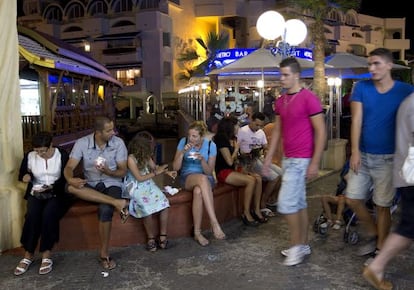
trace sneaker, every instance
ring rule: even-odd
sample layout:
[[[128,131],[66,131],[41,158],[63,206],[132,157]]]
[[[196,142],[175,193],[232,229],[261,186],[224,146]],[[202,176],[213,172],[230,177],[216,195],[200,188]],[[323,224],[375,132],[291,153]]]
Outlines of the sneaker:
[[[368,259],[364,262],[364,266],[367,267],[375,258],[379,253],[379,249],[375,249],[375,250]]]
[[[334,230],[339,230],[342,226],[342,222],[340,220],[336,220],[332,227]]]
[[[293,266],[301,263],[304,259],[306,255],[303,250],[303,246],[301,245],[297,245],[292,247],[288,249],[288,255],[283,262],[284,265],[287,266]]]
[[[300,245],[305,255],[310,255],[311,253],[311,248],[309,244],[304,244],[306,245]],[[285,250],[281,250],[281,252],[280,252],[282,256],[287,257],[289,252],[289,249],[283,249]]]
[[[371,254],[375,252],[376,248],[377,237],[373,237],[369,239],[368,239],[364,245],[360,246],[357,252],[358,257],[359,256],[363,256]]]

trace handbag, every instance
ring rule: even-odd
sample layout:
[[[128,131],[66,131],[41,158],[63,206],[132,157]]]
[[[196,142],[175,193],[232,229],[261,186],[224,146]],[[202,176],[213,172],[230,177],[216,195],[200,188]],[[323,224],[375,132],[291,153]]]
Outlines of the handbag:
[[[53,187],[44,185],[41,188],[43,190],[39,190],[40,188],[36,188],[32,190],[32,195],[36,198],[40,200],[46,200],[52,198],[56,196],[53,191]]]
[[[414,184],[414,146],[411,146],[411,143],[408,150],[408,154],[404,161],[403,165],[400,171],[400,175],[404,180],[407,184]]]

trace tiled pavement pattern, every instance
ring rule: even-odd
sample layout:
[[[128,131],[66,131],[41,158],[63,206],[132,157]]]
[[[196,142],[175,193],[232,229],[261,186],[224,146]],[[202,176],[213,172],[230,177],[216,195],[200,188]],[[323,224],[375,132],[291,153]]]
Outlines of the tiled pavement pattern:
[[[319,198],[321,194],[334,192],[338,179],[338,172],[320,178],[308,184],[308,197],[310,213],[310,242],[313,252],[301,265],[290,267],[284,266],[280,250],[288,247],[287,226],[280,216],[272,217],[269,222],[256,228],[246,228],[239,219],[223,225],[228,237],[226,241],[213,240],[209,246],[202,248],[190,238],[171,240],[171,248],[153,253],[146,251],[143,245],[132,245],[128,247],[112,249],[112,256],[118,263],[118,267],[109,272],[109,276],[103,277],[103,271],[98,262],[96,251],[58,252],[53,254],[54,270],[48,275],[39,275],[40,257],[36,260],[27,273],[18,277],[13,276],[13,270],[21,256],[14,251],[0,255],[0,289],[101,289],[158,289],[162,290],[175,289],[295,289],[371,289],[361,276],[361,269],[366,257],[355,256],[357,245],[351,245],[343,242],[343,231],[330,230],[326,238],[314,233],[311,227],[316,217],[321,213],[322,209]],[[408,251],[398,257],[390,264],[386,275],[394,284],[394,289],[414,289],[414,246]],[[393,220],[398,221],[398,209]],[[207,236],[212,237],[211,231]]]

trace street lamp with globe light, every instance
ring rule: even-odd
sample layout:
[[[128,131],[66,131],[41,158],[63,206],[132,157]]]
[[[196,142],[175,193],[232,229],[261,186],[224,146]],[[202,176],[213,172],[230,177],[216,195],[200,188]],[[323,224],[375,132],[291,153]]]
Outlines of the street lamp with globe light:
[[[265,12],[259,16],[256,24],[256,28],[260,36],[269,41],[274,41],[280,37],[281,39],[275,46],[271,48],[271,52],[275,55],[280,54],[283,59],[290,56],[295,56],[295,47],[304,41],[307,35],[307,28],[304,22],[298,19],[291,19],[286,21],[282,15],[276,11],[271,10]]]

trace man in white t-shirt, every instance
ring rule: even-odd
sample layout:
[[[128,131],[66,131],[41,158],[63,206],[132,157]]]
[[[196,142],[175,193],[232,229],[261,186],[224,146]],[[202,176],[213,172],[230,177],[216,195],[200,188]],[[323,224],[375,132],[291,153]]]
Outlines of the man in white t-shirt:
[[[264,213],[269,213],[270,212],[265,210],[266,206],[266,202],[272,201],[274,206],[277,199],[276,185],[278,184],[279,178],[282,174],[282,169],[275,164],[271,164],[269,176],[262,176],[263,158],[267,150],[267,137],[262,129],[264,126],[266,116],[260,112],[255,112],[251,117],[251,123],[240,128],[237,135],[237,139],[240,147],[241,161],[247,171],[251,171],[261,175],[263,180],[267,181],[267,183],[262,196],[262,207]]]

